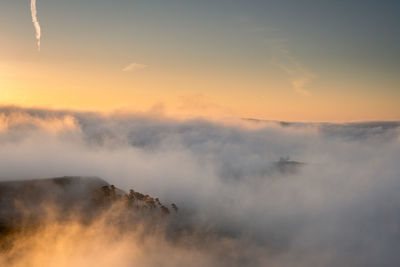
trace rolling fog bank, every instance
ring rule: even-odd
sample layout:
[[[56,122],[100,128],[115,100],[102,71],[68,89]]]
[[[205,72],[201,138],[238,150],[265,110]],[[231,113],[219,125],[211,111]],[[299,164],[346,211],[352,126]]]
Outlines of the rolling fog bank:
[[[193,266],[397,266],[399,261],[400,239],[400,164],[400,122],[377,122],[338,124],[273,122],[253,120],[241,120],[226,122],[214,122],[203,120],[178,121],[141,114],[108,114],[2,107],[0,111],[0,181],[67,176],[98,176],[126,191],[132,188],[143,193],[157,196],[168,203],[176,203],[179,207],[179,214],[155,232],[138,227],[124,231],[104,222],[107,215],[88,226],[75,221],[64,222],[50,221],[37,231],[15,237],[15,246],[4,259],[16,253],[21,256],[14,266],[24,266],[28,261],[43,266],[71,266],[67,260],[75,266],[94,264],[126,266],[175,266],[181,264]]]

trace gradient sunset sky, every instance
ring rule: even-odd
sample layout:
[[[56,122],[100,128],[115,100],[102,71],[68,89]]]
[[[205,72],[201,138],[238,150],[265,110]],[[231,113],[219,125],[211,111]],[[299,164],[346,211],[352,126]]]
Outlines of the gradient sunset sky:
[[[338,0],[289,1],[233,0],[194,1],[188,0],[37,0],[37,10],[42,33],[40,53],[37,48],[29,0],[1,0],[0,5],[0,104],[26,106],[109,111],[113,110],[146,111],[179,117],[246,117],[277,120],[300,121],[400,120],[400,1]]]

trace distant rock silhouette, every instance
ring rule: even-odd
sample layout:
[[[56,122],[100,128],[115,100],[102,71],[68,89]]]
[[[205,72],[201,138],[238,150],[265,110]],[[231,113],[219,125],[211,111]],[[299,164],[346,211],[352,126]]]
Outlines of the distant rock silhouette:
[[[275,166],[278,171],[282,173],[294,173],[298,171],[301,166],[305,165],[306,164],[298,161],[291,160],[289,156],[285,157],[280,157],[279,161],[275,162]]]
[[[58,212],[58,216],[67,217],[71,214],[80,216],[83,220],[90,220],[105,211],[118,207],[120,213],[122,206],[124,214],[130,214],[136,218],[144,218],[149,215],[163,217],[170,214],[169,209],[161,203],[159,199],[137,192],[132,189],[128,193],[116,187],[97,177],[59,177],[56,178],[0,182],[0,235],[19,228],[26,224],[33,225],[39,222],[46,214],[48,207],[55,207]],[[178,210],[175,204],[173,204],[174,210]]]

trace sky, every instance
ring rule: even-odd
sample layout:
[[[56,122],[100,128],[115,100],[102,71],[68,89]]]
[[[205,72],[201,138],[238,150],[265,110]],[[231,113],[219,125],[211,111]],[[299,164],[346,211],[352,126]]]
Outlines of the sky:
[[[39,52],[29,0],[1,0],[0,8],[0,105],[103,111],[119,110],[151,113],[180,118],[193,117],[227,117],[293,121],[335,121],[400,120],[400,21],[398,17],[400,6],[399,1],[339,0],[292,1],[224,0],[215,1],[93,0],[36,0],[37,16],[41,29],[40,48]]]

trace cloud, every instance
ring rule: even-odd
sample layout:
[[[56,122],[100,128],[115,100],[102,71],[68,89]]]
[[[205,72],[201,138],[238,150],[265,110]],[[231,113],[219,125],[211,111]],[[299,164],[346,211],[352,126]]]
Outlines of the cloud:
[[[43,236],[59,242],[64,240],[72,259],[97,261],[113,259],[123,267],[133,263],[142,266],[158,266],[166,261],[166,266],[187,265],[193,257],[195,263],[206,266],[397,266],[399,261],[400,233],[397,226],[400,219],[398,208],[400,204],[400,167],[398,163],[400,156],[400,122],[384,122],[341,124],[321,124],[253,122],[259,126],[253,128],[201,120],[178,121],[132,114],[105,114],[2,107],[0,111],[0,176],[3,180],[61,176],[68,175],[98,176],[124,189],[133,188],[137,191],[157,196],[167,203],[176,203],[179,207],[179,217],[168,222],[168,231],[161,234],[146,233],[143,248],[138,248],[137,238],[129,241],[130,233],[121,239],[111,239],[110,247],[100,246],[94,257],[83,257],[96,244],[108,244],[108,235],[90,227],[94,232],[69,231],[57,231]],[[73,233],[85,237],[80,251]],[[174,255],[163,262],[164,255]],[[119,248],[114,255],[114,247]]]
[[[130,64],[123,68],[122,71],[127,72],[133,72],[147,68],[148,66],[143,64],[135,63],[130,63]]]
[[[41,37],[41,29],[37,16],[36,0],[31,0],[31,5],[30,3],[31,11],[32,21],[35,29],[37,42],[38,49],[40,52],[41,45],[40,41]]]
[[[303,95],[310,95],[311,93],[307,87],[312,81],[316,76],[306,68],[305,68],[301,62],[292,55],[288,49],[284,47],[282,39],[268,42],[273,50],[272,63],[278,67],[285,72],[288,76],[293,90],[297,93]]]

